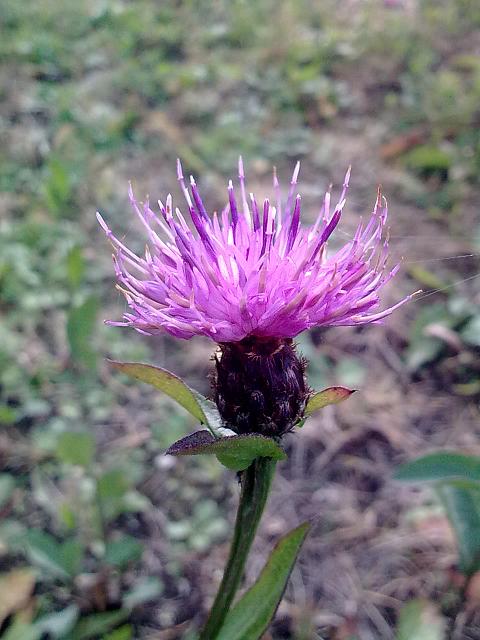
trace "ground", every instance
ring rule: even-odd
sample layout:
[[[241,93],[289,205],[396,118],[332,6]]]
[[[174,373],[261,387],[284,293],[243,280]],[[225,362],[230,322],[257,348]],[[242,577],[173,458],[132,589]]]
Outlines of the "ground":
[[[171,442],[194,429],[195,423],[165,397],[114,372],[104,358],[149,361],[185,377],[191,385],[208,394],[214,345],[206,340],[178,341],[168,338],[145,338],[127,330],[102,326],[102,318],[119,319],[125,304],[115,290],[110,250],[94,219],[96,209],[139,251],[145,238],[127,203],[128,179],[140,198],[149,193],[153,202],[171,192],[178,197],[174,159],[182,157],[186,174],[193,172],[210,208],[221,206],[239,154],[243,155],[251,190],[262,197],[270,191],[272,164],[287,185],[295,162],[299,158],[305,220],[313,217],[328,184],[341,185],[347,165],[353,167],[348,205],[336,243],[349,236],[361,215],[369,215],[379,183],[389,202],[392,263],[402,258],[402,269],[384,295],[386,305],[420,288],[424,291],[380,326],[330,329],[299,336],[298,348],[310,360],[309,379],[315,389],[338,383],[359,389],[347,403],[327,408],[285,439],[289,460],[281,464],[248,570],[247,584],[254,580],[276,539],[304,519],[314,523],[267,639],[393,640],[401,607],[415,598],[424,598],[434,619],[443,616],[448,638],[479,639],[478,588],[462,589],[455,538],[432,490],[393,481],[393,471],[401,462],[442,447],[480,455],[479,277],[479,182],[480,14],[475,0],[322,3],[226,2],[63,2],[18,3],[6,0],[0,8],[4,31],[0,48],[0,246],[0,591],[19,594],[0,616],[0,638],[28,637],[83,638],[193,639],[211,603],[228,550],[238,493],[237,479],[210,457],[172,459],[162,454]],[[55,632],[44,621],[53,612],[57,613]],[[17,590],[1,579],[13,574]]]

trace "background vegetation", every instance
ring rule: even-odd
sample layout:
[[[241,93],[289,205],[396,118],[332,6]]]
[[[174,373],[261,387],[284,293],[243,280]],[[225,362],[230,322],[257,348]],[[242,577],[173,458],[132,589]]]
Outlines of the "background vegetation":
[[[342,233],[347,235],[373,204],[378,182],[389,197],[393,256],[404,257],[402,275],[387,293],[390,301],[420,287],[426,292],[383,327],[332,330],[299,337],[300,346],[309,360],[312,387],[341,383],[362,389],[354,399],[311,420],[289,443],[290,459],[282,468],[260,538],[270,541],[308,517],[317,519],[269,638],[393,639],[403,605],[420,597],[402,616],[419,616],[450,629],[451,638],[480,638],[478,579],[466,592],[457,569],[454,542],[440,506],[430,493],[399,486],[390,478],[395,464],[432,448],[446,446],[479,453],[480,337],[478,177],[480,166],[480,8],[476,0],[257,1],[53,0],[30,1],[2,0],[0,7],[0,443],[0,636],[2,640],[191,639],[210,604],[227,550],[237,483],[213,458],[173,460],[162,455],[167,445],[196,426],[173,403],[111,371],[104,357],[150,361],[182,375],[206,393],[212,344],[143,338],[133,332],[103,326],[102,318],[119,318],[125,305],[114,289],[109,247],[94,221],[96,209],[140,251],[144,240],[127,204],[127,182],[132,179],[137,194],[163,198],[170,190],[178,196],[174,159],[181,156],[186,172],[194,172],[210,207],[221,205],[240,152],[245,160],[252,190],[267,193],[274,163],[286,184],[296,159],[302,159],[302,191],[311,217],[328,183],[340,184],[346,167],[353,164],[353,185]],[[253,578],[264,560],[259,550],[251,568]]]

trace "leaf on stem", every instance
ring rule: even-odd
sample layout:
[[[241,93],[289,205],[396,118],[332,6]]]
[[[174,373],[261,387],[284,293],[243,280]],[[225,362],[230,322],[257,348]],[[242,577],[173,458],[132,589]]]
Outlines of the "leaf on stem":
[[[228,614],[216,640],[258,640],[262,635],[274,616],[283,594],[289,577],[301,547],[311,524],[307,522],[290,532],[279,541],[270,556],[257,581],[243,596]]]
[[[178,456],[209,454],[215,454],[221,463],[228,468],[238,471],[246,469],[257,457],[267,457],[276,460],[282,460],[286,458],[286,454],[274,439],[257,434],[237,435],[215,439],[207,430],[200,430],[176,442],[167,450],[166,454]]]
[[[194,417],[209,428],[211,432],[215,435],[221,426],[221,419],[214,404],[199,393],[187,386],[185,382],[174,374],[164,369],[151,365],[140,363],[129,363],[125,362],[109,361],[112,366],[123,373],[153,386],[162,391],[174,400],[185,409]]]
[[[308,401],[305,410],[305,418],[328,405],[333,404],[337,404],[345,400],[353,394],[355,390],[340,386],[334,386],[315,393]]]

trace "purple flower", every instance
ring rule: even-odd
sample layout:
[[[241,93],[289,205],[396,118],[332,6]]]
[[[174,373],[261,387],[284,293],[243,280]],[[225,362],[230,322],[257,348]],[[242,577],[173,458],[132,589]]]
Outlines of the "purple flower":
[[[208,215],[193,178],[187,187],[178,161],[178,179],[186,201],[192,226],[177,207],[174,211],[171,194],[164,203],[158,201],[159,213],[155,213],[148,202],[138,204],[130,187],[130,203],[147,231],[148,243],[144,257],[137,256],[115,236],[99,214],[98,220],[114,247],[114,263],[119,288],[125,296],[130,309],[122,322],[108,322],[113,325],[130,326],[143,333],[152,335],[166,332],[177,337],[188,339],[196,335],[205,335],[218,343],[237,342],[248,336],[263,338],[291,338],[312,326],[360,325],[379,322],[412,297],[408,296],[393,306],[379,311],[380,291],[398,270],[399,265],[387,271],[388,240],[382,237],[388,214],[386,203],[379,191],[372,214],[366,223],[360,222],[354,237],[329,255],[327,242],[340,221],[351,171],[346,174],[340,199],[332,211],[328,191],[314,225],[305,227],[300,225],[301,196],[294,196],[299,170],[299,162],[295,167],[286,201],[282,199],[278,181],[274,172],[274,199],[258,203],[253,194],[247,195],[243,165],[240,157],[238,200],[231,180],[228,186],[228,204],[220,214]]]

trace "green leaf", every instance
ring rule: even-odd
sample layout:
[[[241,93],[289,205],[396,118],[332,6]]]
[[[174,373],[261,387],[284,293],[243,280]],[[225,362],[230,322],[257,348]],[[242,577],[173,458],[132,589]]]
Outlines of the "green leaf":
[[[68,281],[72,289],[77,289],[81,283],[85,272],[85,261],[83,257],[81,246],[75,245],[68,253],[66,260],[66,268]]]
[[[122,498],[129,488],[129,484],[125,476],[125,473],[120,469],[111,469],[102,475],[101,475],[97,482],[97,490],[99,497],[103,500],[107,500],[113,498]]]
[[[305,411],[305,416],[309,416],[316,411],[323,408],[328,405],[333,404],[337,404],[345,400],[353,394],[355,390],[340,386],[334,386],[315,393],[309,400],[307,403]]]
[[[45,615],[35,621],[35,627],[43,634],[48,634],[49,638],[58,639],[63,639],[67,633],[71,631],[77,621],[79,614],[79,609],[77,605],[73,604],[58,612]]]
[[[450,155],[438,147],[424,144],[416,146],[413,150],[404,155],[407,166],[414,171],[421,175],[430,174],[435,172],[449,169],[452,162]]]
[[[412,371],[416,371],[427,363],[435,360],[440,354],[444,346],[441,340],[430,336],[426,334],[427,329],[431,324],[440,325],[449,328],[453,327],[455,323],[455,318],[443,302],[424,306],[417,314],[413,324],[408,347],[406,351],[406,360],[408,369]],[[446,285],[443,283],[441,287],[432,287],[435,288],[441,288]]]
[[[98,299],[94,296],[90,296],[81,304],[70,309],[67,320],[67,335],[72,359],[77,363],[83,365],[89,369],[95,369],[96,363],[96,353],[91,344],[96,322],[98,307]]]
[[[480,457],[465,455],[453,452],[445,451],[441,451],[426,455],[422,457],[404,464],[397,469],[394,474],[394,478],[398,480],[412,482],[440,482],[452,480],[462,480],[480,482]]]
[[[147,577],[142,579],[124,596],[123,601],[124,605],[129,608],[133,608],[138,605],[157,599],[162,593],[164,589],[163,583],[158,578],[152,577]]]
[[[2,636],[2,640],[40,640],[42,633],[35,625],[25,622],[19,614],[14,619],[12,624],[10,625]]]
[[[52,156],[48,164],[48,173],[44,185],[44,194],[47,206],[51,212],[57,216],[60,216],[68,205],[72,195],[73,186],[71,176],[64,162],[60,157]]]
[[[480,458],[452,452],[445,451],[430,454],[401,466],[396,472],[394,477],[399,480],[413,482],[433,482],[455,532],[459,551],[460,567],[465,574],[469,575],[480,569]]]
[[[133,636],[133,631],[131,625],[125,625],[121,627],[102,637],[102,640],[130,640]]]
[[[79,572],[83,554],[83,547],[77,540],[68,540],[63,543],[57,542],[54,537],[49,534],[38,529],[31,529],[26,532],[24,541],[27,553],[31,561],[38,566],[44,569],[55,577],[65,579],[74,577]]]
[[[95,442],[92,434],[84,432],[64,432],[60,434],[57,442],[56,453],[57,457],[64,463],[85,467],[89,467],[92,463],[95,452]]]
[[[480,569],[480,488],[469,488],[459,487],[448,483],[437,485],[436,490],[445,509],[450,522],[455,532],[459,551],[460,570],[467,575],[471,575]]]
[[[203,430],[194,433],[176,442],[167,450],[165,454],[179,456],[209,454],[215,454],[221,463],[228,468],[238,471],[246,469],[257,457],[267,457],[276,460],[286,459],[286,454],[275,440],[258,434],[250,434],[230,436],[216,439],[207,431]]]
[[[480,315],[477,315],[470,320],[461,330],[461,337],[466,343],[475,347],[480,347]]]
[[[221,424],[221,420],[215,405],[200,394],[187,386],[184,381],[172,373],[164,369],[150,365],[139,363],[126,363],[110,361],[113,366],[123,373],[151,385],[165,393],[185,409],[194,417],[216,434]]]
[[[402,607],[399,618],[396,640],[445,640],[445,621],[431,602],[418,599],[410,602]]]
[[[13,476],[9,474],[0,474],[0,508],[2,508],[10,499],[12,495],[15,488],[15,481]]]
[[[63,567],[67,574],[73,578],[79,573],[82,562],[84,549],[82,544],[78,540],[70,539],[62,543],[60,547],[60,556]]]
[[[310,527],[310,523],[304,523],[283,537],[277,544],[270,556],[257,581],[243,596],[228,614],[216,640],[258,640],[267,628],[274,615],[282,597],[289,577],[303,542]]]
[[[114,627],[125,621],[129,615],[129,611],[124,609],[111,611],[93,614],[83,618],[76,625],[68,639],[70,640],[89,640],[107,632]]]
[[[106,546],[105,555],[104,559],[106,563],[117,567],[122,568],[130,563],[139,559],[143,551],[143,545],[131,536],[123,535],[121,538],[108,542]]]

